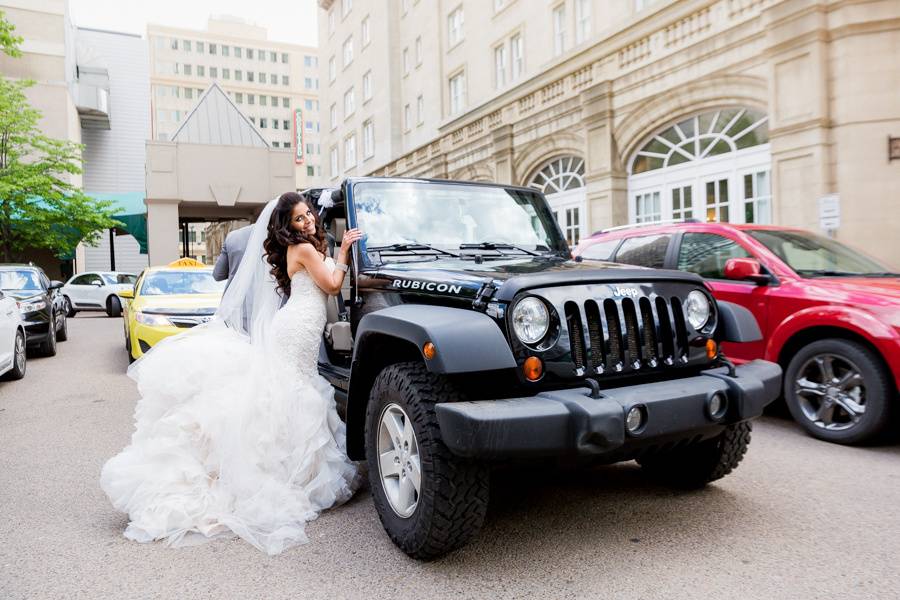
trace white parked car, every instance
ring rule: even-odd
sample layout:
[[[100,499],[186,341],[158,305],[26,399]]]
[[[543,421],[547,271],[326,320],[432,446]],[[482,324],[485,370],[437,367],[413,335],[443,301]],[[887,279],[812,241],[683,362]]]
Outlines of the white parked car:
[[[26,369],[26,333],[17,302],[15,298],[0,291],[0,378],[10,380],[17,380],[24,377]]]
[[[109,317],[117,317],[121,315],[122,307],[118,292],[128,289],[132,289],[137,278],[135,274],[119,272],[86,272],[74,276],[64,285],[61,291],[66,304],[67,316],[71,317],[80,311],[105,311]]]

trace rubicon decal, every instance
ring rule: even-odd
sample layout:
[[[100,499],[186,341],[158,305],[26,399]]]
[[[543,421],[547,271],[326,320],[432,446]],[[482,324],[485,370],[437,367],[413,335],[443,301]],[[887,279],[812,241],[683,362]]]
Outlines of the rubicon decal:
[[[392,287],[396,289],[418,290],[422,291],[455,294],[461,294],[463,289],[461,285],[424,281],[396,279],[392,283]]]

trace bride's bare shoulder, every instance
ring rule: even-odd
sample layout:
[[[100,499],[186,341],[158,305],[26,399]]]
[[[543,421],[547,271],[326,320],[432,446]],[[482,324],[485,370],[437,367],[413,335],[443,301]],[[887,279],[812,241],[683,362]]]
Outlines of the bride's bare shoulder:
[[[309,260],[321,260],[322,255],[311,243],[305,242],[300,242],[302,243],[295,244],[288,247],[288,251],[289,255],[292,255],[302,262]]]

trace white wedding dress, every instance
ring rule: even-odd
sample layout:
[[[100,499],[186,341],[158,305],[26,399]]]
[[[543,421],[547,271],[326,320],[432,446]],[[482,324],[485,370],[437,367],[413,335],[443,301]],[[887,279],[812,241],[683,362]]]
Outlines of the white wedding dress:
[[[100,483],[115,508],[130,515],[125,537],[139,541],[165,540],[172,545],[191,544],[213,536],[234,533],[270,555],[306,541],[305,524],[325,509],[349,499],[355,488],[357,469],[344,453],[345,429],[336,411],[332,388],[317,372],[318,351],[326,318],[326,296],[304,269],[292,277],[289,301],[271,317],[264,343],[251,344],[250,338],[218,319],[160,343],[128,371],[137,382],[140,395],[135,411],[136,429],[128,446],[104,465]],[[328,257],[325,262],[334,270],[334,262]]]

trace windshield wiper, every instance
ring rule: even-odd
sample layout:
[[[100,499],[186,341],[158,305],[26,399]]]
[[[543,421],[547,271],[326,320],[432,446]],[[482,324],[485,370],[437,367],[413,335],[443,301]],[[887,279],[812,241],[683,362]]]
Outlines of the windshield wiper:
[[[394,244],[375,246],[368,246],[366,249],[367,252],[382,252],[386,251],[393,252],[405,252],[430,251],[446,255],[457,257],[457,254],[425,244],[417,243],[394,243]]]
[[[460,244],[459,249],[462,250],[514,250],[534,256],[543,256],[542,254],[509,243],[491,242],[481,242],[479,243],[466,243]]]
[[[863,273],[832,270],[816,270],[802,269],[797,271],[801,276],[826,277],[852,277],[863,276]]]

